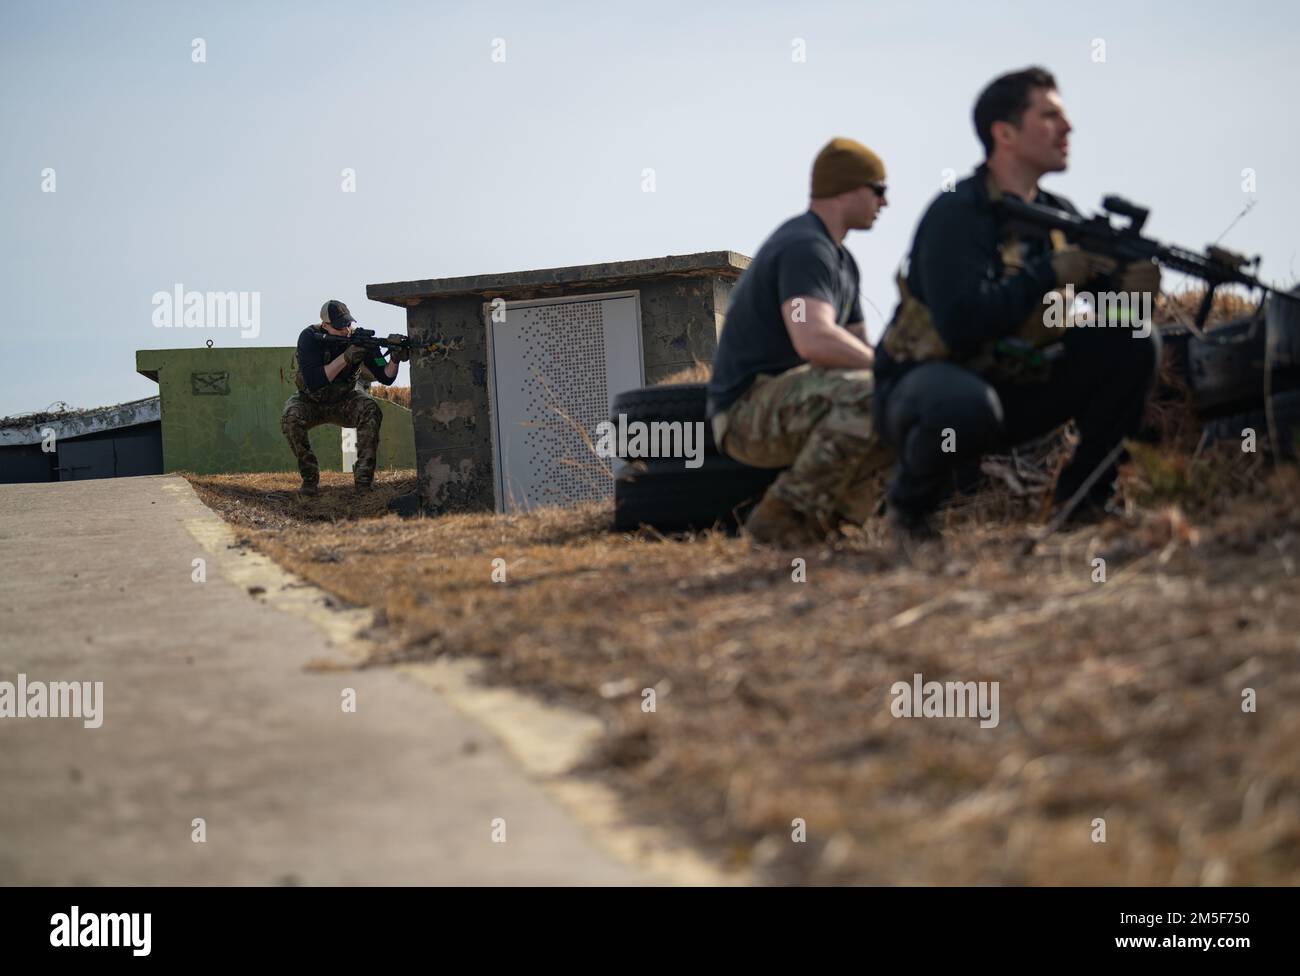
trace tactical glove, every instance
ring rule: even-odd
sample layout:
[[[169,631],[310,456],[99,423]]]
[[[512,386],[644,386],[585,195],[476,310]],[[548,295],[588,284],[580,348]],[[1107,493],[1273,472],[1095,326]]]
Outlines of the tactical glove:
[[[1116,263],[1110,258],[1074,247],[1068,247],[1052,252],[1051,263],[1059,287],[1070,285],[1077,287],[1084,285],[1096,276],[1109,273],[1115,269]]]
[[[1154,296],[1159,294],[1161,274],[1158,265],[1148,260],[1135,262],[1124,269],[1119,281],[1118,288],[1119,292],[1127,292],[1150,293]]]
[[[357,345],[349,345],[344,353],[344,358],[349,365],[361,365],[367,362],[369,355],[368,351],[364,347]]]

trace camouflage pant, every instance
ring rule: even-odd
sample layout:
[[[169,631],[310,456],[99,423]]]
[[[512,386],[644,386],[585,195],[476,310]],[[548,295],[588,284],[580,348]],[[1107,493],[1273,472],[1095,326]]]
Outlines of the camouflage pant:
[[[775,376],[764,374],[723,414],[721,447],[725,454],[755,467],[788,467],[768,490],[805,514],[836,515],[861,525],[874,511],[882,494],[884,469],[893,462],[892,451],[876,436],[870,413],[874,386],[871,370],[824,369],[805,364]]]
[[[373,482],[382,414],[375,398],[356,389],[341,400],[329,402],[317,402],[298,393],[289,398],[282,413],[281,428],[297,460],[304,483],[316,484],[319,480],[319,465],[311,447],[308,434],[310,429],[323,424],[336,424],[342,427],[355,428],[357,432],[357,457],[353,468],[354,478],[359,485]]]

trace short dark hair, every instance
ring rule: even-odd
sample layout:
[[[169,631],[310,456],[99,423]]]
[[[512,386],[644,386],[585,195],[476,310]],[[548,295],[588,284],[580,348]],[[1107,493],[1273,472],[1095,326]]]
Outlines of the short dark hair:
[[[1032,90],[1040,88],[1054,90],[1058,87],[1052,73],[1040,67],[1032,66],[1021,70],[1002,75],[990,83],[981,93],[974,106],[974,123],[977,134],[985,150],[986,157],[991,156],[993,149],[992,126],[995,121],[1006,121],[1018,126],[1025,110],[1029,107]]]

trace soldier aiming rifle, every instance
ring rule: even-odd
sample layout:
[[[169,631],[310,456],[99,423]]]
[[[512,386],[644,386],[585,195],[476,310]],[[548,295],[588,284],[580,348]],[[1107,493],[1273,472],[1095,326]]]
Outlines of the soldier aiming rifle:
[[[321,324],[306,327],[299,336],[293,370],[298,392],[289,398],[282,413],[281,428],[296,458],[302,479],[299,495],[309,497],[319,494],[319,465],[310,445],[308,432],[313,427],[328,423],[357,429],[357,457],[353,467],[355,489],[359,494],[372,489],[382,415],[378,403],[361,387],[363,366],[377,382],[390,386],[397,376],[400,363],[410,359],[412,345],[404,336],[376,337],[372,331],[358,328],[345,303],[331,299],[321,308]],[[388,348],[388,359],[384,359],[383,348]]]

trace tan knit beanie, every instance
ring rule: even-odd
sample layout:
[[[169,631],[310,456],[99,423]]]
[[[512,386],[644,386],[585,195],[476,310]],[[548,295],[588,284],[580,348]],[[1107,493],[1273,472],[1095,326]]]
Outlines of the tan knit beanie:
[[[885,179],[885,170],[883,162],[873,151],[855,140],[843,137],[836,137],[826,144],[818,154],[812,167],[811,198],[832,197]]]

